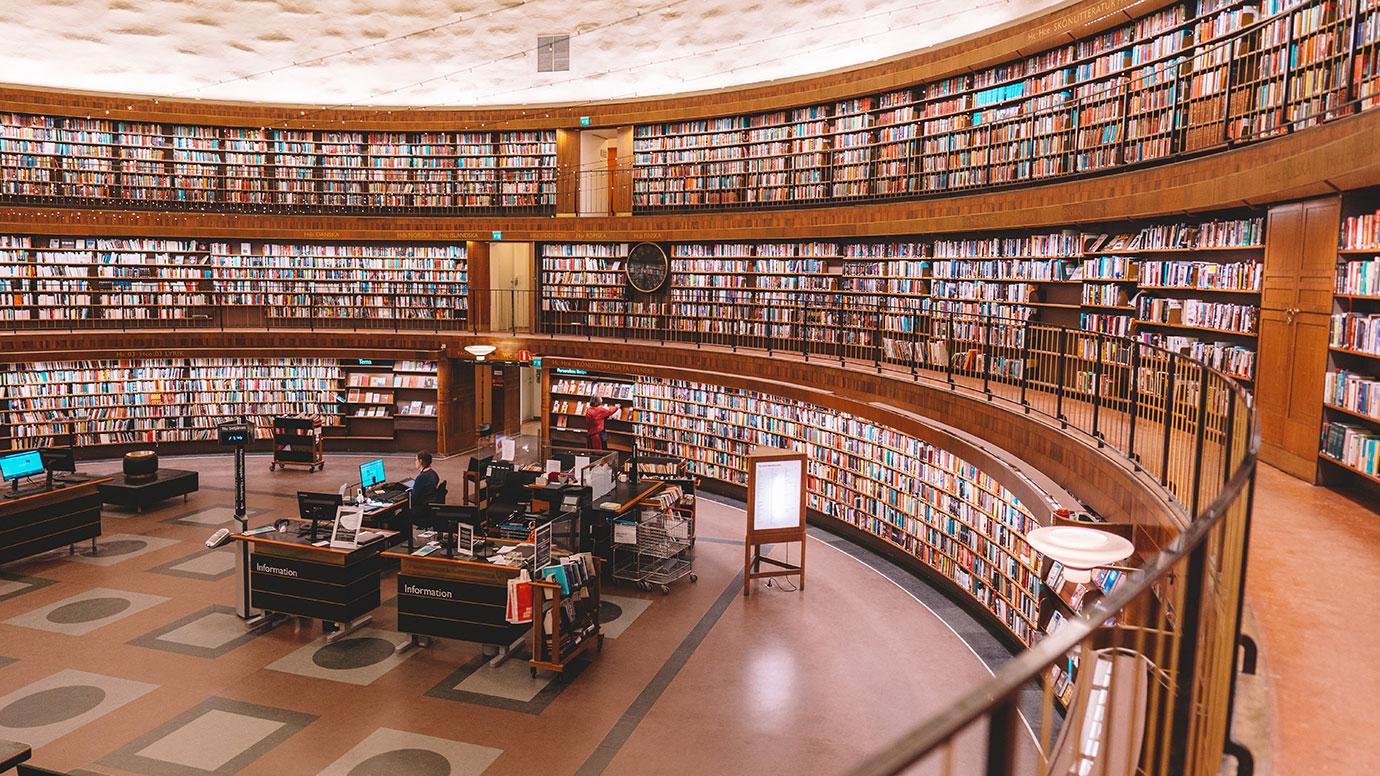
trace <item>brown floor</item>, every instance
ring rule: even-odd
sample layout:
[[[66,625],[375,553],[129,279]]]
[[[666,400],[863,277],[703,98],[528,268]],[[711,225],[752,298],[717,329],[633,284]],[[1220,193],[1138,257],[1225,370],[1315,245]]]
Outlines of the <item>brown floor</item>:
[[[48,586],[0,601],[0,659],[0,698],[67,668],[157,685],[145,695],[37,749],[35,764],[100,773],[210,773],[118,767],[107,762],[137,739],[213,696],[318,716],[242,769],[253,774],[317,773],[381,727],[503,750],[486,773],[505,774],[600,772],[623,774],[691,774],[759,772],[835,773],[965,693],[991,674],[951,629],[905,591],[858,561],[812,538],[808,593],[761,590],[745,601],[735,580],[740,569],[742,512],[702,499],[696,565],[698,584],[681,584],[667,596],[622,588],[609,591],[652,604],[540,713],[425,695],[479,653],[474,645],[445,641],[415,654],[365,687],[266,668],[320,636],[318,627],[294,620],[214,658],[170,653],[131,643],[213,604],[233,605],[234,574],[212,582],[157,574],[154,569],[195,553],[213,528],[165,522],[232,501],[226,458],[164,459],[164,467],[199,469],[203,488],[184,505],[179,498],[144,515],[106,513],[104,532],[170,540],[171,545],[106,566],[86,564],[61,553],[5,566],[0,573],[54,580]],[[95,587],[165,596],[168,600],[79,637],[37,630],[2,622]],[[364,457],[337,454],[323,473],[267,472],[266,458],[250,457],[249,504],[257,525],[276,513],[295,512],[294,491],[333,489]],[[395,622],[389,574],[374,625],[389,630]],[[452,459],[437,466],[454,486],[464,459]],[[408,457],[388,457],[389,475],[400,479]]]
[[[1347,776],[1380,772],[1380,749],[1375,744],[1380,711],[1380,537],[1380,515],[1359,500],[1330,489],[1313,486],[1263,465],[1257,479],[1248,571],[1247,599],[1258,625],[1275,707],[1274,773],[1283,776]]]

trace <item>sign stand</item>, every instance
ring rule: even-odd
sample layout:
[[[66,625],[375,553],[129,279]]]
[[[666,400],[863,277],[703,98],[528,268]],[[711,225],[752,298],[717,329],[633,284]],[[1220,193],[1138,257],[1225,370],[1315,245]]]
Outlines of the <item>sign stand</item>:
[[[747,458],[748,471],[747,526],[744,550],[744,596],[750,596],[753,579],[798,575],[800,591],[805,587],[805,552],[806,454],[787,450],[759,446],[754,448]],[[800,542],[800,560],[798,566],[762,555],[763,545]],[[760,570],[764,564],[773,568],[766,571]]]

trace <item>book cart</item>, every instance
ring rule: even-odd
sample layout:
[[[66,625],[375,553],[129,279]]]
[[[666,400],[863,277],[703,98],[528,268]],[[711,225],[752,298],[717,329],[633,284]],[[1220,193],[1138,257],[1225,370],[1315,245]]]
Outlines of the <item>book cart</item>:
[[[313,472],[324,468],[323,439],[323,424],[321,418],[316,416],[274,416],[273,421],[273,458],[270,464],[270,470],[292,466],[302,466]]]
[[[693,571],[693,550],[695,534],[695,514],[693,502],[687,507],[684,503],[684,493],[679,485],[669,483],[659,494],[641,502],[635,520],[621,520],[613,522],[613,579],[633,584],[645,591],[657,586],[664,595],[670,593],[670,585],[684,578],[697,583],[697,576]]]
[[[532,580],[531,585],[533,599],[532,616],[530,672],[534,678],[538,669],[550,670],[560,674],[571,668],[576,659],[593,647],[601,652],[604,640],[600,615],[601,573],[597,570],[602,561],[595,559],[595,572],[578,582],[566,578],[569,591],[558,581]]]

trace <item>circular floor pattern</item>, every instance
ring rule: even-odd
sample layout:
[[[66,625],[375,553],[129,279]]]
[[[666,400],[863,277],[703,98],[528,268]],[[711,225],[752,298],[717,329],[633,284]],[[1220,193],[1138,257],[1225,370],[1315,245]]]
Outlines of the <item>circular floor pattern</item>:
[[[55,608],[45,616],[48,621],[58,624],[74,624],[90,622],[110,617],[120,613],[132,606],[132,602],[128,599],[113,597],[98,597],[72,602]]]
[[[601,623],[608,623],[613,621],[622,616],[623,612],[622,608],[617,604],[605,599],[600,601],[600,606],[599,610]]]
[[[346,670],[362,668],[381,662],[394,654],[396,646],[387,640],[371,637],[363,637],[344,640],[323,646],[313,654],[312,660],[319,667],[332,670]]]
[[[148,546],[146,541],[135,539],[120,539],[98,544],[98,551],[94,553],[88,548],[81,553],[86,557],[115,556],[127,554],[143,549]]]
[[[410,776],[449,776],[452,770],[448,759],[439,753],[423,749],[409,748],[389,751],[375,755],[361,762],[349,771],[348,776],[396,776],[401,773]]]
[[[42,690],[14,701],[0,710],[0,726],[8,728],[36,728],[58,723],[76,717],[97,707],[106,697],[105,691],[98,687],[87,685],[73,685]]]

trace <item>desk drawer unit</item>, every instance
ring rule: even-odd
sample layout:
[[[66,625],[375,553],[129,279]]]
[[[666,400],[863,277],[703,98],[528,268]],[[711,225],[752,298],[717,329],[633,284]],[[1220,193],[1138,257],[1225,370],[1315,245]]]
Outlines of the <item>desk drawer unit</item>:
[[[10,503],[0,503],[0,564],[34,555],[100,536],[102,501],[94,485],[74,487],[32,498],[17,499]]]
[[[447,638],[489,644],[510,644],[525,633],[530,626],[509,624],[505,619],[507,592],[506,585],[498,586],[431,577],[399,574],[397,580],[398,629],[406,633]]]
[[[252,605],[265,610],[337,622],[348,622],[377,608],[380,602],[380,560],[375,552],[344,562],[325,563],[290,556],[297,553],[287,552],[280,554],[261,545],[256,547],[251,559],[250,584]],[[333,560],[344,561],[346,556],[317,553]]]

